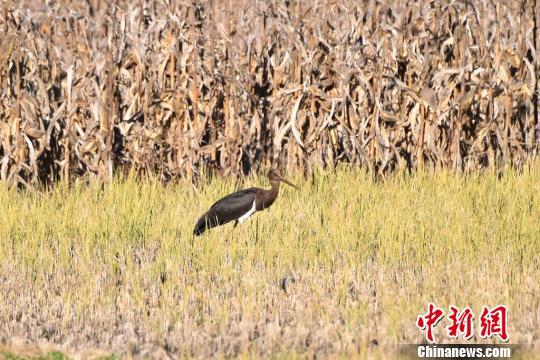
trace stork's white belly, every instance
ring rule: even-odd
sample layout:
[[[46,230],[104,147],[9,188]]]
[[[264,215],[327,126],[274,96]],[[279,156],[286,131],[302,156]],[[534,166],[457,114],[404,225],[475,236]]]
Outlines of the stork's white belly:
[[[257,211],[256,208],[256,202],[254,199],[253,204],[250,210],[244,214],[238,219],[239,223],[243,223],[243,221],[247,220],[249,217]]]

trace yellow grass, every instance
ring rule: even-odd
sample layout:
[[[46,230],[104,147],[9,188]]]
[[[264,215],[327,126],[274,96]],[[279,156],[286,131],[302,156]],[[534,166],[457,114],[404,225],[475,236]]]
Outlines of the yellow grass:
[[[239,187],[267,185],[264,177],[249,178],[239,185],[230,180],[212,179],[195,189],[186,182],[164,187],[158,183],[114,180],[111,184],[60,186],[48,193],[17,192],[0,188],[0,325],[0,342],[8,345],[23,338],[33,343],[46,343],[71,355],[94,349],[123,356],[277,356],[346,355],[390,357],[402,343],[420,343],[424,337],[415,326],[417,316],[425,312],[429,301],[447,309],[448,305],[471,306],[478,317],[483,305],[506,304],[509,308],[510,342],[539,348],[540,238],[540,198],[538,185],[540,167],[537,163],[520,174],[508,169],[500,179],[492,173],[462,177],[448,173],[397,175],[376,183],[362,171],[342,168],[335,173],[318,172],[311,181],[291,176],[302,189],[283,188],[274,206],[234,229],[230,224],[195,239],[191,233],[197,217],[219,198]],[[445,319],[435,332],[440,342],[449,342],[444,331]]]

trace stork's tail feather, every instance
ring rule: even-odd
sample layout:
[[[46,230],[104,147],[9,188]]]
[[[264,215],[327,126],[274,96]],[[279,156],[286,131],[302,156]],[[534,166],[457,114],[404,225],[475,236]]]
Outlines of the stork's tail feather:
[[[199,236],[203,234],[205,231],[221,224],[217,217],[215,213],[214,214],[211,210],[201,216],[197,222],[193,231],[194,236]]]
[[[193,233],[195,236],[199,236],[203,234],[207,229],[208,220],[207,217],[207,213],[205,213],[205,214],[201,216],[199,220],[197,222],[193,231]]]

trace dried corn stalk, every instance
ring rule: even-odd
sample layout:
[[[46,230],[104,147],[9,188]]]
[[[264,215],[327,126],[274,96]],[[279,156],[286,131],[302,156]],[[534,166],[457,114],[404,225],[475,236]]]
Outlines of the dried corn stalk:
[[[344,162],[367,167],[381,174],[398,168],[445,167],[468,171],[486,166],[519,165],[539,150],[538,79],[539,10],[533,1],[418,2],[400,1],[379,2],[333,1],[292,2],[270,1],[117,1],[115,6],[103,0],[42,2],[36,1],[3,1],[0,16],[0,179],[14,184],[30,185],[84,177],[110,177],[116,171],[130,170],[168,180],[180,177],[195,179],[203,167],[226,174],[244,173],[274,164],[307,171],[316,166],[331,166]]]

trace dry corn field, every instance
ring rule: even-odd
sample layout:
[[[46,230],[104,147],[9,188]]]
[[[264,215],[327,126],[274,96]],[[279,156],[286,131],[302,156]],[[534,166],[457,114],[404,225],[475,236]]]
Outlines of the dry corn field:
[[[0,51],[0,179],[23,186],[77,178],[107,178],[129,169],[165,180],[178,179],[198,180],[202,169],[220,174],[242,174],[274,164],[308,173],[315,167],[333,168],[339,162],[361,165],[380,175],[396,169],[438,168],[445,167],[461,171],[512,164],[519,167],[538,150],[540,129],[538,119],[538,29],[540,9],[535,1],[297,1],[114,1],[2,1],[0,17],[1,46]]]

